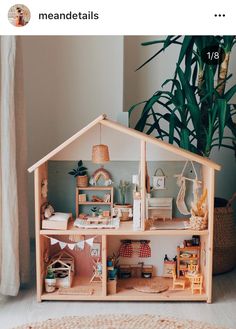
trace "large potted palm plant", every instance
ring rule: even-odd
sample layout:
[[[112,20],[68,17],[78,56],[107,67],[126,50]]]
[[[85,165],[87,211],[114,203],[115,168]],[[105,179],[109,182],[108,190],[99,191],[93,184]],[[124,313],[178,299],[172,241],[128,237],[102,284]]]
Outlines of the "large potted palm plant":
[[[149,99],[132,106],[129,111],[130,116],[141,107],[142,111],[136,124],[135,129],[155,136],[170,143],[206,157],[210,156],[212,149],[224,147],[232,150],[236,153],[236,125],[233,119],[236,114],[236,105],[232,103],[232,98],[236,93],[236,85],[227,88],[227,83],[233,76],[228,73],[231,53],[236,41],[235,36],[168,36],[165,38],[143,43],[142,46],[147,46],[161,44],[161,48],[150,58],[138,68],[138,70],[157,58],[160,53],[173,46],[179,47],[179,53],[176,59],[176,69],[172,77],[164,81],[161,90],[157,90]],[[236,231],[234,230],[233,213],[231,208],[220,205],[219,209],[215,209],[215,223],[214,250],[214,261],[218,257],[221,263],[227,259],[231,260],[219,268],[216,261],[214,271],[218,273],[226,271],[236,265]],[[219,60],[209,61],[205,60],[207,54],[218,54]],[[222,236],[231,237],[226,245]]]
[[[236,42],[235,36],[169,36],[164,39],[156,40],[144,43],[141,45],[146,46],[158,44],[162,44],[161,49],[157,51],[154,55],[137,69],[140,69],[151,61],[156,60],[158,55],[171,46],[180,46],[179,55],[176,61],[176,69],[173,77],[169,78],[163,82],[161,91],[159,90],[147,100],[132,106],[129,111],[130,115],[142,106],[143,107],[141,115],[135,126],[135,129],[154,135],[158,138],[165,140],[172,144],[176,144],[183,148],[208,157],[214,147],[225,147],[236,151],[236,146],[235,142],[236,136],[236,125],[233,121],[233,117],[236,113],[236,105],[231,103],[232,98],[236,92],[236,84],[229,89],[226,88],[227,81],[231,79],[232,74],[228,75],[228,71],[231,52]],[[223,60],[213,65],[207,64],[204,60],[202,53],[208,47],[217,47],[225,53]],[[227,136],[226,127],[230,130],[231,134]]]

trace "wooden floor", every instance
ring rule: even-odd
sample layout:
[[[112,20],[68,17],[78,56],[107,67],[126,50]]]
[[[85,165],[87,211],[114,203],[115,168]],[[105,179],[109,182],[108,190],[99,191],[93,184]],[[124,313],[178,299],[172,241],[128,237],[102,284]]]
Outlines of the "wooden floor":
[[[213,283],[214,297],[214,304],[209,304],[202,302],[116,302],[83,302],[73,301],[69,302],[55,301],[44,301],[41,303],[36,303],[35,287],[23,290],[20,293],[16,298],[10,298],[0,301],[0,329],[8,329],[14,326],[35,321],[45,320],[49,318],[56,318],[71,315],[87,315],[117,313],[125,313],[138,314],[145,313],[182,318],[205,321],[210,323],[224,326],[234,329],[236,328],[236,269],[232,272],[226,274],[214,277]]]
[[[86,300],[99,301],[103,300],[120,301],[181,301],[207,301],[207,297],[204,291],[200,294],[196,292],[192,294],[188,280],[186,280],[186,289],[183,290],[179,289],[172,290],[172,278],[154,277],[150,279],[139,278],[123,279],[119,279],[118,281],[116,294],[108,294],[105,296],[102,295],[102,282],[94,282],[90,283],[90,281],[87,277],[74,276],[72,288],[66,288],[66,295],[63,291],[57,290],[55,292],[49,293],[44,292],[41,296],[42,300],[70,300],[77,301]],[[163,293],[143,293],[134,288],[141,285],[147,287],[147,285],[154,286],[156,289],[156,285],[160,285],[165,287]]]

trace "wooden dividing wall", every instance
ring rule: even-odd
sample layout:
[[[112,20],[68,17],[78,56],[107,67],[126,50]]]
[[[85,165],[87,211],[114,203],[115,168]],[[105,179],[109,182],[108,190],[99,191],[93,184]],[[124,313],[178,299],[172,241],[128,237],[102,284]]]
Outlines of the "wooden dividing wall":
[[[43,179],[47,179],[48,175],[47,168],[47,162],[36,169],[34,173],[34,178],[35,200],[35,226],[36,248],[36,272],[37,278],[36,277],[37,300],[41,302],[41,296],[43,287],[44,269],[45,264],[44,263],[45,250],[48,248],[48,243],[49,243],[48,239],[40,235],[41,219],[41,208],[42,204],[48,200],[42,196],[41,192],[41,188]]]
[[[215,184],[214,186],[215,174],[214,169],[205,166],[204,165],[202,169],[203,179],[203,183],[204,185],[207,189],[208,195],[207,193],[208,213],[208,229],[209,233],[206,239],[206,270],[205,277],[206,283],[205,281],[207,297],[207,302],[210,303],[212,302],[212,279],[213,257],[213,247],[214,213],[214,194]]]

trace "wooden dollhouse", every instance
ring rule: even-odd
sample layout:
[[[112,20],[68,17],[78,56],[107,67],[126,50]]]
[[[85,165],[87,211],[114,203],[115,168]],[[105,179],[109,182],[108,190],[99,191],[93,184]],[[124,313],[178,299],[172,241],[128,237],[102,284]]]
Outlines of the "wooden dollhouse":
[[[101,115],[27,170],[34,173],[37,286],[37,300],[114,300],[191,301],[201,301],[212,302],[212,268],[215,170],[221,170],[219,165],[207,159],[110,120],[105,115]],[[90,165],[93,144],[98,144],[99,134],[101,143],[101,131],[102,133],[102,142],[109,146],[110,163],[104,165],[111,174],[110,184],[90,185],[86,187],[78,187],[74,178],[67,175],[71,163],[81,159]],[[183,186],[183,180],[179,179],[180,192],[174,194],[173,186],[180,175],[179,171],[186,170],[186,161],[197,167],[198,179],[192,175],[195,169],[188,169],[190,178],[186,178],[191,183],[201,183],[202,199],[207,206],[207,225],[193,229],[188,225],[190,216],[187,212],[183,192],[187,193],[192,199],[192,193],[189,186]],[[74,274],[71,291],[67,289],[66,294],[56,291],[49,293],[45,292],[44,281],[48,263],[61,248],[72,255],[74,260]],[[133,220],[120,221],[112,216],[112,209],[118,198],[117,185],[118,179],[131,179],[134,174],[138,175],[138,187],[134,185],[129,202],[134,205]],[[141,273],[148,269],[149,275],[130,277],[115,277],[116,290],[110,293],[108,287],[110,281],[107,261],[109,257],[119,253],[121,241],[140,241],[136,254],[131,244],[119,254],[121,267],[136,269],[141,263]],[[193,293],[196,287],[190,284],[198,279],[191,280],[180,275],[181,270],[178,266],[190,265],[182,245],[183,240],[187,241],[193,236],[198,237],[199,242],[198,247],[188,247],[188,250],[197,250],[196,255],[190,255],[197,263],[201,278],[199,291]],[[42,229],[42,205],[48,202],[56,206],[56,211],[74,214],[66,229]],[[153,191],[148,176],[147,168],[152,175],[161,164],[165,172],[165,189]],[[165,253],[177,255],[175,278],[163,276],[162,264]],[[84,213],[89,212],[90,207],[94,207],[100,211],[99,216],[92,218],[87,222]],[[93,241],[101,245],[99,257],[90,259]],[[94,274],[94,265],[100,257],[101,265],[99,269],[100,280],[91,280]],[[149,218],[149,213],[166,213],[162,221]],[[172,289],[174,279],[187,282],[179,289]],[[182,216],[176,209],[175,202],[177,197],[181,202]],[[73,225],[79,219],[88,225],[82,227]],[[117,222],[113,227],[106,227],[108,220]],[[99,169],[91,164],[92,171]],[[45,191],[45,181],[48,185],[48,191]],[[147,239],[150,246],[144,245]],[[106,224],[97,227],[100,222]],[[199,201],[195,208],[200,208]],[[103,197],[108,194],[108,199]],[[86,294],[86,289],[91,292]]]

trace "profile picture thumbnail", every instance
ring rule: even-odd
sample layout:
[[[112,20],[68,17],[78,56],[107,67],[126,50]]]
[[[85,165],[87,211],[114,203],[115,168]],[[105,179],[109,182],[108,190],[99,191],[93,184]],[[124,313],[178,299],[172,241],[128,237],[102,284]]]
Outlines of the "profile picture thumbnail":
[[[9,9],[8,14],[8,19],[11,24],[17,27],[22,27],[28,24],[29,21],[31,16],[30,11],[25,5],[21,4],[16,4]]]

